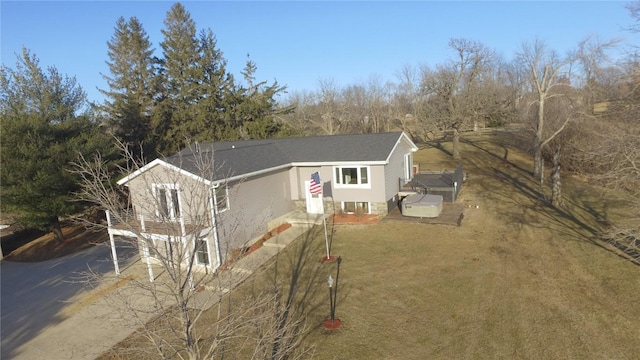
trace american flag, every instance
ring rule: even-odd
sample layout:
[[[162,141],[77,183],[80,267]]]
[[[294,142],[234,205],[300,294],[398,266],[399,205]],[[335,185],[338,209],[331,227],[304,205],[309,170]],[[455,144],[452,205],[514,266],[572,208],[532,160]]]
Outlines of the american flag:
[[[310,189],[310,193],[313,194],[321,194],[322,192],[322,186],[318,172],[316,172],[311,174]]]

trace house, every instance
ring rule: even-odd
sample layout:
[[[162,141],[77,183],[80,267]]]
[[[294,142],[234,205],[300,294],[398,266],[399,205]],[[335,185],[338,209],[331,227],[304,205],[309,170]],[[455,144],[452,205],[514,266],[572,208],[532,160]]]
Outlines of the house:
[[[110,236],[146,237],[141,243],[140,250],[142,258],[153,262],[162,253],[175,251],[175,243],[189,243],[193,245],[192,257],[197,267],[207,270],[215,270],[226,261],[233,251],[249,245],[272,227],[285,222],[287,215],[295,211],[318,214],[340,211],[348,213],[387,214],[390,209],[397,206],[399,187],[413,177],[413,154],[418,148],[404,132],[322,136],[219,142],[193,145],[172,156],[153,161],[117,182],[128,188],[130,205],[126,212],[121,214],[107,214]],[[310,190],[311,175],[318,172],[323,194],[312,194]]]

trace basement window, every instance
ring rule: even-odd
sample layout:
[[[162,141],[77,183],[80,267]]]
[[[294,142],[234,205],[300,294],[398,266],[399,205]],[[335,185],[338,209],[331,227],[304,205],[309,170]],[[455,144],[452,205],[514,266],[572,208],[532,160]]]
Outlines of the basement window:
[[[370,212],[370,207],[368,202],[342,202],[342,209],[344,213],[351,214],[369,214]]]

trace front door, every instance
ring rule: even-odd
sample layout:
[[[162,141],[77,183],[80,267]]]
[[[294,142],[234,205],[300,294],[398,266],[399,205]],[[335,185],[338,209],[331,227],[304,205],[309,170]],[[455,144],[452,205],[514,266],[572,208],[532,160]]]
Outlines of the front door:
[[[306,201],[306,205],[307,213],[312,214],[324,214],[323,199],[322,194],[311,194],[310,189],[310,182],[308,179],[305,183]]]

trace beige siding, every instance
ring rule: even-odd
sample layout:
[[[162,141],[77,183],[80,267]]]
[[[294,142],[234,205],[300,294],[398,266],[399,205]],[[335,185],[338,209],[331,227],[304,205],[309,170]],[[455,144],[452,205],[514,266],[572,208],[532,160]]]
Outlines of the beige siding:
[[[147,220],[151,221],[158,220],[158,203],[154,195],[154,185],[168,185],[179,189],[178,193],[180,206],[180,213],[187,223],[196,222],[200,219],[208,221],[210,218],[208,188],[203,182],[195,180],[194,178],[181,174],[166,167],[158,165],[152,168],[133,179],[128,183],[131,201],[134,207],[135,214],[138,219],[142,216]]]
[[[301,194],[300,190],[305,184],[300,185],[298,179],[301,179],[299,172],[299,167],[291,167],[288,171],[288,175],[290,186],[290,193],[291,199],[296,200],[304,200],[304,190]]]
[[[404,178],[404,158],[406,154],[412,153],[412,149],[409,143],[403,139],[394,150],[389,159],[389,163],[385,167],[385,200],[387,201],[391,200],[396,201],[394,198],[397,194],[399,190],[399,179]]]
[[[277,172],[252,178],[244,181],[234,182],[228,185],[229,209],[218,214],[217,224],[221,250],[223,259],[231,251],[247,244],[268,231],[267,224],[269,220],[283,215],[295,209],[291,196],[292,192],[288,170]],[[134,207],[137,218],[143,217],[147,223],[158,219],[157,213],[158,203],[154,197],[154,184],[168,185],[179,189],[180,214],[187,224],[205,218],[208,224],[211,216],[211,195],[210,190],[204,183],[186,175],[181,174],[163,166],[155,166],[129,182],[131,201]]]
[[[305,182],[311,179],[311,174],[317,171],[319,173],[320,179],[323,185],[323,197],[331,197],[332,167],[330,166],[311,166],[307,167],[295,167],[290,171],[295,174],[296,178],[292,183],[292,188],[294,196],[293,200],[306,200],[306,195]]]
[[[172,239],[177,239],[185,230],[188,234],[194,231],[199,232],[211,225],[211,214],[209,188],[205,183],[194,178],[164,166],[158,165],[144,172],[130,181],[128,185],[131,204],[133,205],[135,218],[133,226],[140,230],[141,220],[144,220],[145,232],[157,234],[154,238],[162,238],[166,235],[170,235]],[[180,216],[184,221],[184,230],[181,225],[179,219],[168,222],[158,217],[158,202],[154,196],[154,188],[158,185],[166,186],[178,189]],[[215,242],[212,236],[208,236],[204,239],[209,245],[210,265],[214,267],[218,266]],[[166,240],[156,240],[157,251],[162,253],[167,244]],[[140,255],[144,256],[145,247],[140,245]],[[176,256],[187,256],[179,250]],[[174,246],[180,246],[178,242]],[[197,264],[197,268],[203,267]]]
[[[385,202],[384,193],[385,186],[384,185],[385,178],[384,173],[384,166],[380,165],[369,165],[369,188],[353,188],[336,186],[335,172],[335,168],[332,168],[332,177],[331,177],[333,197],[334,201],[339,202],[351,201],[360,202]],[[348,166],[366,166],[361,164],[354,164]]]
[[[242,246],[248,245],[250,241],[255,239],[268,231],[267,225],[270,220],[294,210],[295,207],[291,197],[291,189],[288,169],[229,184],[229,195],[230,201],[229,210],[220,213],[218,217],[218,233],[221,239],[221,250],[224,254]]]

